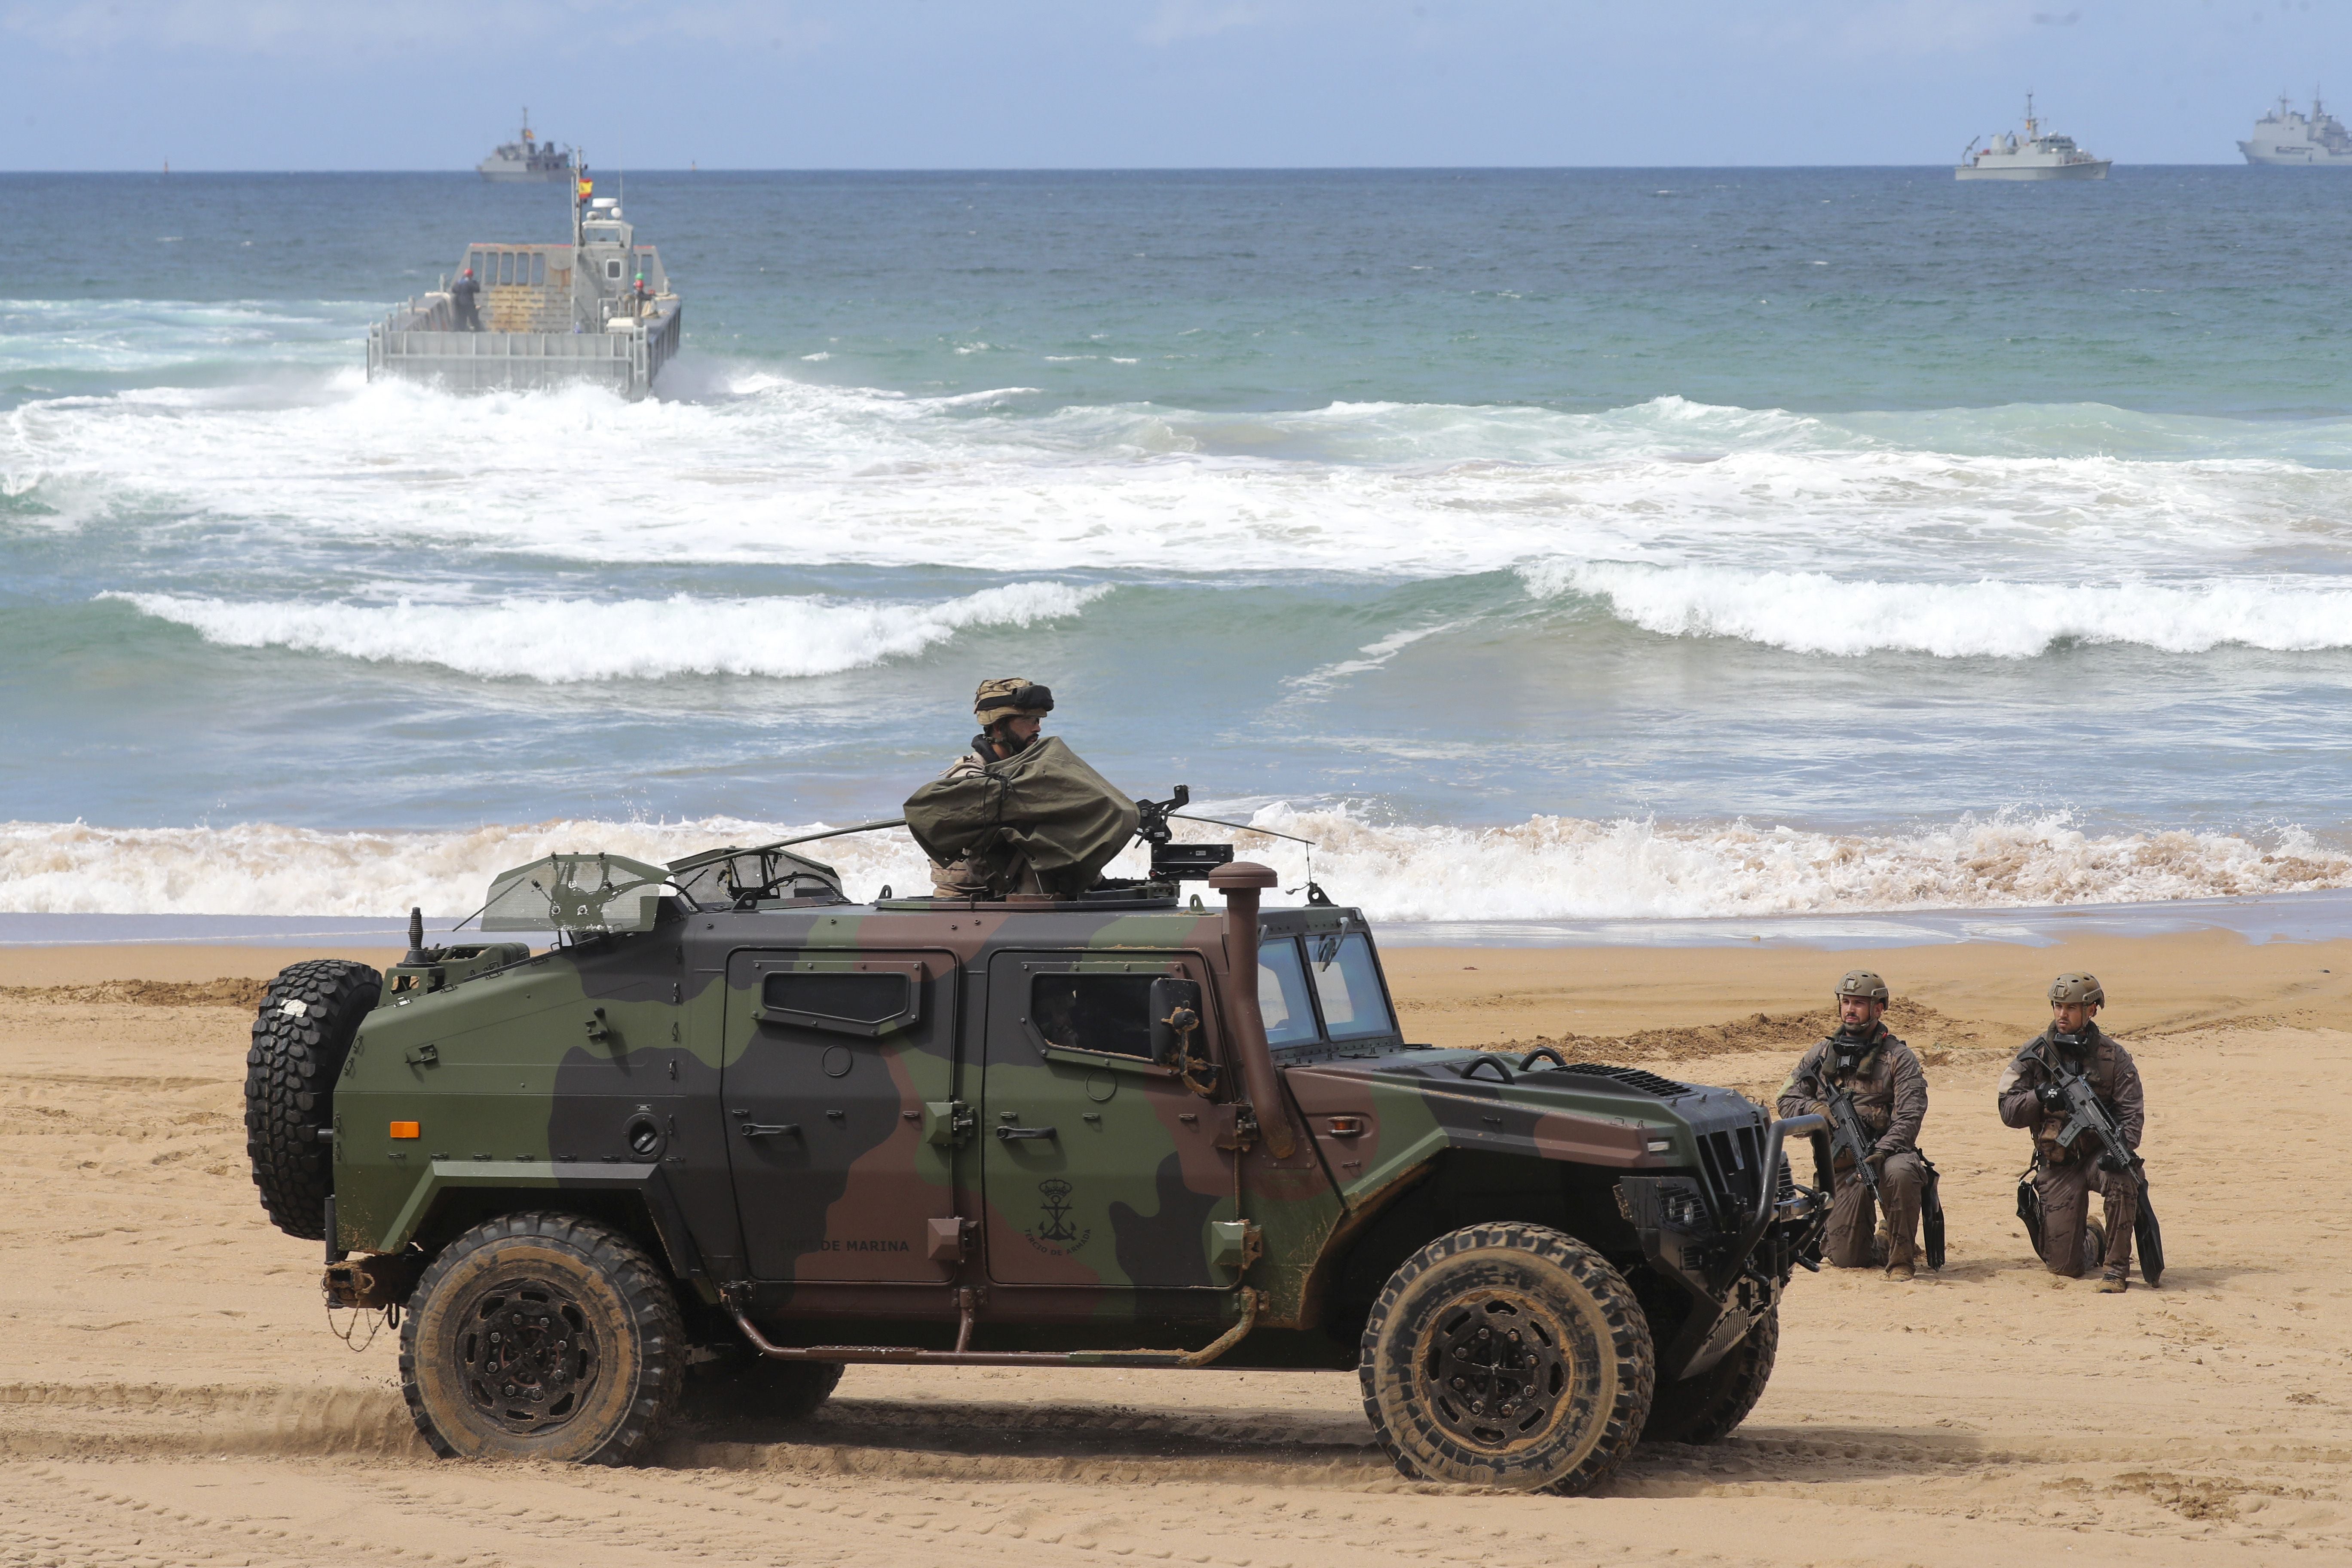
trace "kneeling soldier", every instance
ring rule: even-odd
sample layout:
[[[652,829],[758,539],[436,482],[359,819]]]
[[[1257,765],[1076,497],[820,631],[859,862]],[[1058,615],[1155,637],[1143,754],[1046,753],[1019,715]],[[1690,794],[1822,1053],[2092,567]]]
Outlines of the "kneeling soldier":
[[[2060,974],[2049,990],[2052,1026],[2021,1047],[1999,1080],[1998,1105],[2003,1123],[2033,1132],[2035,1153],[2030,1174],[2041,1208],[2041,1252],[2050,1272],[2074,1279],[2102,1265],[2101,1293],[2126,1290],[2140,1190],[2137,1176],[2102,1148],[2097,1135],[2081,1132],[2071,1148],[2058,1141],[2072,1119],[2051,1064],[2084,1075],[2126,1144],[2137,1151],[2146,1119],[2142,1081],[2130,1054],[2094,1021],[2105,999],[2103,988],[2093,974]],[[2088,1221],[2089,1194],[2095,1185],[2104,1196],[2105,1226]]]
[[[1807,1051],[1780,1089],[1778,1111],[1783,1118],[1811,1113],[1831,1115],[1832,1096],[1849,1091],[1864,1126],[1874,1138],[1867,1155],[1885,1201],[1887,1240],[1886,1279],[1907,1281],[1915,1277],[1925,1164],[1916,1144],[1927,1108],[1927,1089],[1920,1063],[1906,1044],[1885,1030],[1881,1021],[1890,994],[1884,980],[1873,972],[1854,971],[1843,975],[1835,991],[1842,1026]],[[1874,1208],[1870,1184],[1851,1153],[1841,1150],[1829,1163],[1835,1186],[1828,1231],[1828,1259],[1838,1268],[1864,1268],[1877,1261],[1873,1243]]]

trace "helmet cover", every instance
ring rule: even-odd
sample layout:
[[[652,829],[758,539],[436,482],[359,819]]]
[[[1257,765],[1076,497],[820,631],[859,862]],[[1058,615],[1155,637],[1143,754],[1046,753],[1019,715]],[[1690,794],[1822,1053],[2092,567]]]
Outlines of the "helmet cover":
[[[1055,705],[1050,689],[1020,677],[993,679],[981,682],[975,694],[974,711],[984,731],[1006,717],[1042,718],[1050,713]]]

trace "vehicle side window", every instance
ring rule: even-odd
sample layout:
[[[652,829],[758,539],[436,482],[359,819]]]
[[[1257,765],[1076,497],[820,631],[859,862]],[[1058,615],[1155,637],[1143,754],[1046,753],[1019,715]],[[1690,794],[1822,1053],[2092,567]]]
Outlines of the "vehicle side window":
[[[1262,942],[1258,972],[1260,1007],[1269,1045],[1277,1046],[1312,1041],[1318,1037],[1318,1029],[1296,939],[1286,938]]]
[[[1039,1037],[1052,1046],[1150,1059],[1150,993],[1154,974],[1062,973],[1035,975],[1032,982],[1030,1020]]]
[[[1396,1034],[1397,1029],[1385,1000],[1368,939],[1360,932],[1344,935],[1311,935],[1306,939],[1308,964],[1328,1037],[1338,1040]]]
[[[764,1007],[805,1016],[813,1021],[834,1020],[876,1026],[908,1012],[910,979],[904,973],[775,973],[764,978],[761,999]]]

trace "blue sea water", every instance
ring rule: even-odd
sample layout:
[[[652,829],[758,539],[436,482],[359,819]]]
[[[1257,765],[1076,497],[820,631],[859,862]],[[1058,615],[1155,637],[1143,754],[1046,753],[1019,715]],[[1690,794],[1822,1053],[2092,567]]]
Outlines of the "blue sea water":
[[[685,352],[646,404],[587,390],[471,398],[362,378],[366,322],[453,267],[467,240],[559,238],[562,188],[484,185],[468,176],[0,176],[0,910],[366,916],[415,902],[459,912],[487,873],[554,845],[677,851],[721,837],[881,816],[962,747],[976,679],[1019,672],[1056,689],[1055,730],[1138,794],[1183,780],[1219,809],[1318,839],[1318,874],[1387,916],[1415,920],[1679,918],[2242,896],[2352,886],[2352,337],[2344,193],[2296,171],[2125,168],[2103,184],[1963,186],[1937,170],[630,175],[625,203],[686,296]],[[844,845],[853,885],[920,875],[903,841]]]

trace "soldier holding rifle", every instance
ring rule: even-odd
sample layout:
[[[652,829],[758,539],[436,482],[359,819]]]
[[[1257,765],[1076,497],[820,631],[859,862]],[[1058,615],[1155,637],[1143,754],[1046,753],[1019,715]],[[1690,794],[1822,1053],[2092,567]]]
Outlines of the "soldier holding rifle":
[[[1887,1031],[1881,1021],[1890,994],[1884,980],[1873,972],[1854,971],[1843,975],[1834,993],[1841,1018],[1838,1030],[1810,1048],[1782,1086],[1778,1103],[1781,1117],[1818,1113],[1831,1121],[1829,1165],[1834,1187],[1828,1233],[1828,1259],[1838,1268],[1863,1268],[1878,1262],[1873,1239],[1874,1211],[1884,1206],[1887,1237],[1885,1278],[1903,1282],[1915,1278],[1918,1229],[1929,1170],[1916,1143],[1927,1110],[1927,1089],[1920,1063],[1906,1043]],[[1941,1261],[1931,1234],[1930,1265]]]
[[[2142,1081],[2130,1054],[2095,1022],[2105,996],[2097,978],[2086,973],[2060,974],[2049,989],[2052,1026],[2021,1047],[1999,1081],[1998,1106],[2003,1123],[2033,1131],[2034,1161],[2021,1186],[2019,1212],[2050,1272],[2073,1279],[2101,1267],[2100,1293],[2120,1293],[2127,1289],[2136,1229],[2141,1236],[2141,1273],[2153,1286],[2163,1268],[2162,1251],[2136,1152],[2146,1122]],[[2104,1226],[2088,1220],[2089,1195],[2095,1185],[2104,1196]]]

